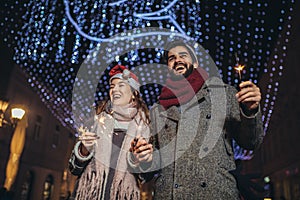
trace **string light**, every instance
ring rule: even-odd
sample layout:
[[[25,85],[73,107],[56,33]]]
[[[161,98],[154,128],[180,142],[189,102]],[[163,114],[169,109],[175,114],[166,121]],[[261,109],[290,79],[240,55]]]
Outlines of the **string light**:
[[[264,101],[262,105],[264,127],[266,132],[272,114],[280,82],[279,78],[283,75],[285,53],[291,27],[290,22],[294,4],[294,0],[286,1],[279,1],[271,5],[262,0],[256,1],[191,1],[167,0],[158,2],[154,0],[144,1],[129,1],[125,0],[113,1],[70,0],[20,1],[6,2],[1,12],[3,17],[0,22],[7,44],[15,49],[14,60],[28,75],[28,82],[37,92],[44,103],[66,127],[74,128],[74,121],[72,115],[71,103],[73,83],[88,87],[93,87],[87,83],[76,81],[76,75],[81,65],[85,60],[89,60],[91,66],[107,66],[105,71],[89,69],[91,79],[99,78],[98,87],[94,95],[95,101],[102,100],[108,95],[108,82],[107,73],[114,63],[122,63],[138,73],[142,86],[141,90],[145,101],[150,108],[156,101],[165,78],[164,66],[156,65],[155,71],[145,63],[160,63],[162,53],[161,49],[147,49],[150,45],[146,44],[142,47],[141,34],[137,32],[133,34],[134,40],[131,45],[137,49],[122,55],[118,54],[126,48],[127,42],[123,41],[121,33],[138,28],[154,27],[163,28],[192,38],[204,47],[217,65],[219,73],[225,82],[235,86],[238,84],[238,78],[234,70],[235,59],[233,54],[239,55],[241,62],[247,66],[247,72],[243,74],[244,80],[250,80],[257,84],[263,73],[269,73],[267,94],[263,94]],[[94,48],[99,48],[113,36],[119,34],[118,41],[110,42],[100,53],[107,62],[103,64],[96,59],[97,55],[89,55]],[[164,43],[162,31],[143,36],[159,45]],[[203,55],[199,57],[201,65],[210,73],[215,74],[207,66],[211,61]],[[83,94],[76,96],[78,103],[86,104],[90,103]],[[115,46],[118,46],[118,52],[112,52]],[[150,82],[154,84],[142,85]]]

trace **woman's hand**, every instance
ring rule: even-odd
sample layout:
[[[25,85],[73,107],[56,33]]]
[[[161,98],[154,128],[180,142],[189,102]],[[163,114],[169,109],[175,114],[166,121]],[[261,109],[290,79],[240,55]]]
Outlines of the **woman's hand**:
[[[84,145],[80,145],[80,150],[79,148],[80,154],[82,154],[84,156],[88,156],[91,151],[93,150],[94,146],[99,138],[95,133],[89,132],[84,132],[79,138],[79,139],[82,143]]]
[[[133,155],[135,160],[134,161],[139,163],[146,162],[152,162],[152,160],[153,154],[152,156],[153,150],[153,145],[148,143],[145,138],[138,136],[131,141],[131,146],[129,151],[132,152]]]

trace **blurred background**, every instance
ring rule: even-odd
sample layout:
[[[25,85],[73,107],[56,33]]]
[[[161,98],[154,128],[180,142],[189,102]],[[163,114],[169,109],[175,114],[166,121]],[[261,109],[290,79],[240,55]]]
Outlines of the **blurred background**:
[[[76,114],[91,110],[94,105],[108,96],[108,71],[116,62],[126,65],[138,75],[142,84],[141,92],[145,101],[150,108],[157,99],[166,74],[161,58],[165,43],[172,40],[171,32],[180,38],[192,40],[202,46],[196,46],[201,66],[211,74],[220,76],[224,82],[236,86],[240,80],[235,68],[238,64],[245,65],[241,75],[242,80],[251,80],[261,88],[262,96],[261,107],[265,133],[264,143],[257,152],[246,151],[234,143],[237,170],[233,172],[238,181],[238,185],[244,199],[300,199],[300,147],[299,143],[300,109],[298,102],[300,90],[298,81],[300,57],[300,3],[292,0],[258,1],[203,1],[199,0],[191,1],[168,0],[162,1],[112,1],[52,0],[38,1],[28,0],[16,1],[2,0],[0,15],[0,183],[1,192],[0,199],[42,199],[46,200],[67,199],[73,190],[76,178],[69,173],[67,163],[77,136],[76,124],[78,119]],[[144,187],[145,199],[151,199],[151,187]],[[17,114],[24,114],[20,117],[11,114],[12,108],[18,108]],[[122,33],[131,32],[132,38],[128,39]],[[147,30],[140,34],[139,29]],[[83,73],[83,78],[77,75]]]

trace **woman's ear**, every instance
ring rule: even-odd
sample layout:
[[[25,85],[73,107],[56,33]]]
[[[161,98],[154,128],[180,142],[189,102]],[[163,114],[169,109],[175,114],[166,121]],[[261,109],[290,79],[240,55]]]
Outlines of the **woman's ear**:
[[[137,96],[138,98],[138,92],[139,91],[135,90],[134,89],[132,97],[132,101],[135,101],[136,99]]]

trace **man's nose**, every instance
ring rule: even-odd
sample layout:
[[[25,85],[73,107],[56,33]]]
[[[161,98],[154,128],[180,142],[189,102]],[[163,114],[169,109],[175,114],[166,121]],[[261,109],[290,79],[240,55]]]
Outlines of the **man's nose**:
[[[178,63],[178,62],[182,62],[182,58],[180,56],[176,56],[175,58],[175,62]]]
[[[175,60],[174,65],[175,66],[179,64],[183,64],[183,60],[179,58]]]

